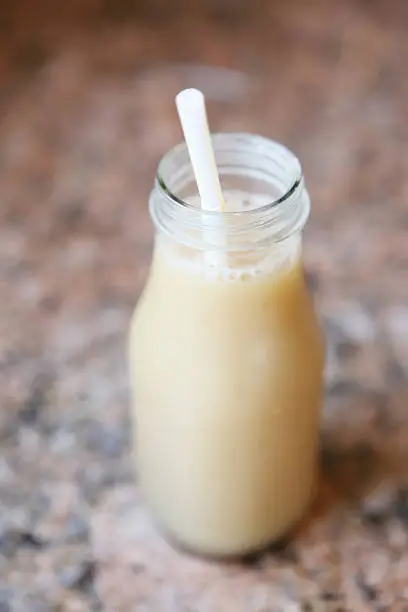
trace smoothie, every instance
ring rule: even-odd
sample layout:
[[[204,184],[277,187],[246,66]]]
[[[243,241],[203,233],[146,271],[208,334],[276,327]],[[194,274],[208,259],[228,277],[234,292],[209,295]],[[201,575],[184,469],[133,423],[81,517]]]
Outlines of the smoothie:
[[[256,265],[242,265],[242,256],[229,255],[224,268],[210,274],[202,255],[195,257],[170,240],[157,239],[150,276],[132,322],[130,341],[131,379],[134,395],[135,445],[141,484],[156,519],[177,541],[195,551],[213,555],[239,555],[263,547],[283,534],[302,514],[312,498],[316,474],[318,432],[324,355],[322,337],[305,284],[301,262],[300,236],[296,236],[280,247],[281,259],[272,253]]]

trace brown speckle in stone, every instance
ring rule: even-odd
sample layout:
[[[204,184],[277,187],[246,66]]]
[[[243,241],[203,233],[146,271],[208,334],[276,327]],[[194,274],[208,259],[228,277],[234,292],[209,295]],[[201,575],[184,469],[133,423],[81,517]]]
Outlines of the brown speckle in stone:
[[[365,601],[372,602],[376,600],[378,595],[378,589],[366,583],[362,574],[363,573],[359,573],[356,578],[356,584],[362,595]]]
[[[33,549],[41,550],[48,544],[31,532],[27,531],[22,531],[14,529],[9,529],[0,533],[0,554],[7,558],[12,558],[20,548]]]
[[[95,575],[95,563],[89,560],[85,560],[74,565],[62,569],[59,573],[59,580],[62,586],[68,589],[73,589],[81,591],[86,591],[94,587],[93,586]]]
[[[382,527],[390,517],[395,503],[395,491],[392,484],[386,481],[382,481],[362,500],[361,507],[361,512],[363,520],[369,525],[376,527]]]
[[[207,0],[207,2],[203,2],[203,5],[206,9],[210,17],[218,22],[230,24],[233,23],[239,23],[245,20],[246,22],[251,18],[252,13],[246,3],[237,3],[233,0]]]
[[[396,499],[395,504],[395,516],[408,525],[408,491],[407,487],[402,489],[398,490]]]
[[[333,384],[329,386],[329,393],[334,396],[351,396],[355,394],[360,390],[358,385],[354,381],[346,380],[336,380]]]
[[[389,388],[393,390],[398,387],[406,383],[406,373],[404,367],[399,362],[394,359],[390,359],[386,365],[386,380]]]
[[[305,276],[308,289],[313,293],[314,293],[318,290],[319,286],[319,275],[314,272],[310,270],[306,270],[305,272]]]
[[[329,601],[331,602],[336,601],[340,598],[338,594],[333,592],[323,592],[321,595],[321,599],[324,601]]]
[[[375,471],[378,459],[372,447],[364,442],[361,442],[347,449],[323,448],[321,454],[322,467],[324,472],[332,483],[347,497],[353,498],[359,495],[361,488],[368,484]]]
[[[46,391],[42,385],[35,385],[32,390],[30,395],[26,401],[19,414],[21,421],[29,425],[33,425],[37,420],[44,405],[46,401]]]
[[[26,40],[22,45],[18,45],[13,55],[13,61],[18,70],[19,69],[30,71],[37,70],[44,66],[47,59],[48,53],[42,41],[38,39]]]
[[[43,540],[39,538],[30,532],[21,532],[19,535],[20,546],[24,547],[33,548],[42,548],[47,545]]]
[[[359,344],[347,340],[343,340],[338,343],[337,348],[337,354],[340,360],[349,358],[355,356],[359,349]]]
[[[363,519],[370,525],[374,527],[380,527],[384,526],[384,525],[387,520],[387,515],[382,513],[373,511],[368,511],[370,512],[366,512],[363,516]]]
[[[10,603],[6,601],[1,599],[1,591],[0,593],[0,612],[11,612],[11,610]]]
[[[55,296],[51,295],[49,296],[45,296],[40,300],[39,304],[40,308],[44,309],[44,311],[51,312],[55,312],[58,308],[60,304],[60,303],[59,299]]]
[[[84,517],[77,513],[71,512],[68,517],[65,525],[64,532],[65,539],[70,542],[81,541],[87,541],[89,536],[89,526],[87,521]]]
[[[143,0],[136,3],[131,0],[102,0],[102,15],[105,20],[112,22],[119,22],[126,21],[133,18],[143,12]]]
[[[64,206],[60,212],[62,222],[66,228],[75,228],[83,219],[85,215],[84,203],[80,201],[76,201]]]

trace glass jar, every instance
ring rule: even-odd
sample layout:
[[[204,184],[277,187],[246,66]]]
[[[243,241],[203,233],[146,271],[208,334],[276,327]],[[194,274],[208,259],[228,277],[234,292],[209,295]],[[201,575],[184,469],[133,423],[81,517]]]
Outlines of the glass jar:
[[[318,434],[324,358],[323,339],[305,283],[301,255],[301,233],[309,213],[309,201],[298,160],[288,149],[263,137],[246,134],[218,134],[213,136],[215,154],[227,207],[225,212],[201,211],[186,145],[175,146],[161,161],[150,200],[150,212],[157,230],[153,260],[148,281],[132,320],[130,336],[131,381],[134,399],[135,445],[141,485],[156,521],[172,540],[197,553],[223,557],[243,555],[269,545],[301,517],[313,496],[317,465]]]

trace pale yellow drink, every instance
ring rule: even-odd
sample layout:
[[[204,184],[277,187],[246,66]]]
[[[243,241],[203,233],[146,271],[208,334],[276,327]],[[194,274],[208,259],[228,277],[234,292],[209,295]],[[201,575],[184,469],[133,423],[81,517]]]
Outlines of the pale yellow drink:
[[[233,266],[211,279],[205,271],[205,264],[194,264],[170,243],[164,242],[156,247],[149,280],[133,321],[130,341],[132,382],[135,396],[136,446],[141,483],[154,514],[160,524],[179,542],[196,551],[216,555],[240,554],[263,546],[279,536],[301,516],[311,499],[315,483],[319,411],[322,385],[323,345],[316,319],[305,285],[301,264],[296,251],[275,269],[273,256],[254,272],[250,268],[242,275],[233,274]]]
[[[318,434],[324,354],[322,337],[304,280],[301,257],[301,233],[310,209],[298,161],[285,147],[261,137],[243,134],[225,134],[212,137],[221,178],[227,211],[211,213],[185,203],[194,193],[194,181],[185,145],[174,148],[161,162],[149,207],[158,232],[149,278],[132,321],[130,339],[130,367],[134,406],[134,425],[137,468],[146,500],[158,523],[179,543],[196,552],[218,556],[236,556],[261,548],[279,537],[301,517],[312,497],[316,478]]]

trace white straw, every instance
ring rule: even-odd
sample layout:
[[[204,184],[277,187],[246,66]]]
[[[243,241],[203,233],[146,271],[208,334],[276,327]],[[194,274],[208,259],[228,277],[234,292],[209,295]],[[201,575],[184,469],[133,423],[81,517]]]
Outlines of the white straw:
[[[212,145],[205,104],[204,94],[196,89],[187,89],[180,92],[176,97],[176,104],[198,189],[201,201],[202,210],[213,211],[222,211],[226,208],[222,193]],[[207,260],[213,264],[220,263],[220,256],[213,252],[208,254]],[[215,229],[218,245],[222,229]],[[205,233],[210,241],[214,238],[214,231]]]

